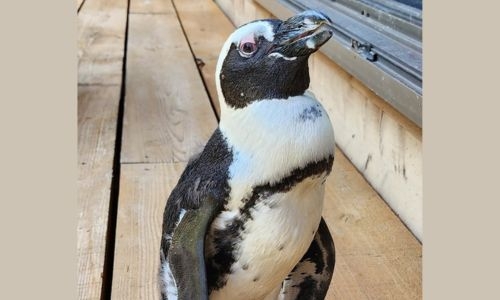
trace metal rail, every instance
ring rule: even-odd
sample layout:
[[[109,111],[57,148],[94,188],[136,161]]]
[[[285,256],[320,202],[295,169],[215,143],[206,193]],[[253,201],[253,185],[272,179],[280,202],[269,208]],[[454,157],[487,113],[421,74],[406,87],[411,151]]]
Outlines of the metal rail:
[[[404,5],[404,11],[397,6],[395,11],[381,8],[388,6],[388,0],[372,0],[370,5],[361,1],[343,0],[335,1],[313,0],[309,1],[293,0],[255,0],[276,16],[283,19],[305,9],[318,9],[332,18],[334,35],[330,41],[321,48],[322,52],[351,74],[362,82],[370,89],[419,126],[422,127],[422,84],[421,11]]]

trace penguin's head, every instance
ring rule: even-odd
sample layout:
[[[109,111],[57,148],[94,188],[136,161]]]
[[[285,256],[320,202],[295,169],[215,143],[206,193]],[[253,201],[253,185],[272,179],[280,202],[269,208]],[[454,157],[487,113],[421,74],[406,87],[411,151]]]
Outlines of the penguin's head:
[[[216,68],[216,80],[219,98],[223,115],[225,109],[241,109],[253,102],[268,99],[285,99],[292,96],[302,95],[309,85],[308,57],[329,40],[332,35],[330,19],[323,14],[309,9],[284,21],[273,19],[259,20],[243,25],[234,31],[229,37],[222,48]]]

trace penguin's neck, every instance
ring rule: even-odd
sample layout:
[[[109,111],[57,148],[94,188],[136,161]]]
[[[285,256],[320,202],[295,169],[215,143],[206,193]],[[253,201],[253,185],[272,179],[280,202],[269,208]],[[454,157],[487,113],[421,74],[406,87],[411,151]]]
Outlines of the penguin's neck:
[[[321,161],[333,155],[334,147],[334,137],[331,123],[326,112],[319,102],[308,96],[302,95],[283,99],[273,99],[256,101],[241,109],[232,109],[222,104],[221,111],[221,119],[219,127],[234,155],[232,164],[230,168],[230,179],[232,188],[231,199],[237,199],[244,196],[251,191],[252,186],[268,183],[272,184],[278,182],[295,170],[304,167],[310,163]]]

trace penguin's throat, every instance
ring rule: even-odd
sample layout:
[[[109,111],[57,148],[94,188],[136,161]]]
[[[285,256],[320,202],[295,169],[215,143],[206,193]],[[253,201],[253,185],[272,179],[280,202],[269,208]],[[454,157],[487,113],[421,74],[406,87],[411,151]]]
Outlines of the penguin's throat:
[[[305,165],[311,161],[318,161],[333,154],[334,146],[334,138],[332,126],[327,113],[318,101],[310,97],[302,95],[289,98],[285,100],[277,99],[269,99],[255,102],[242,109],[223,108],[219,127],[230,147],[242,164],[246,164],[254,166],[259,166],[257,172],[266,179],[272,180],[274,171],[276,175],[285,174],[291,170]]]

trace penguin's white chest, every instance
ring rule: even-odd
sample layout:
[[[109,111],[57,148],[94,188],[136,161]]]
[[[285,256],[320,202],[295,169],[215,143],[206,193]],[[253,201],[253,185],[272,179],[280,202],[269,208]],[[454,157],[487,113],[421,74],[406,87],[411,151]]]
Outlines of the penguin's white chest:
[[[251,218],[247,219],[236,254],[236,261],[231,268],[231,272],[227,277],[227,281],[224,287],[211,293],[210,299],[262,299],[278,287],[305,253],[310,245],[320,221],[323,206],[325,173],[320,175],[305,179],[286,192],[273,194],[259,202],[251,209]]]
[[[230,194],[223,211],[213,221],[207,241],[206,256],[214,258],[217,252],[231,263],[230,270],[224,269],[223,280],[218,287],[211,292],[210,299],[263,299],[277,288],[305,253],[310,245],[321,218],[326,174],[330,171],[334,148],[334,138],[332,126],[325,110],[315,99],[305,96],[298,96],[283,100],[267,100],[253,103],[243,109],[231,111],[226,110],[219,126],[233,152],[233,160],[229,168],[229,180]],[[228,263],[214,260],[214,265]]]

